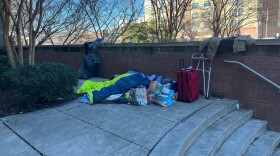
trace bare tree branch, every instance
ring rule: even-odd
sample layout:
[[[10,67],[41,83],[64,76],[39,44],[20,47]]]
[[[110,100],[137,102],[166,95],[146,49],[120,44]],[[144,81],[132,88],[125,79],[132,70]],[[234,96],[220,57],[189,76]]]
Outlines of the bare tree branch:
[[[210,23],[209,29],[213,32],[213,36],[221,36],[221,37],[234,35],[235,34],[243,27],[257,22],[259,19],[260,9],[257,3],[259,3],[257,1],[253,0],[211,0],[211,6],[207,8],[204,8],[202,12],[209,15],[206,19],[206,22]]]
[[[143,4],[136,0],[121,0],[123,1],[115,0],[83,0],[84,7],[86,14],[87,17],[91,24],[91,29],[94,33],[96,37],[97,38],[101,37],[103,38],[108,42],[114,43],[117,42],[120,37],[126,30],[133,21],[137,20],[137,19],[140,15],[143,8]]]
[[[155,29],[154,31],[158,41],[160,42],[169,41],[175,41],[178,37],[178,33],[186,26],[186,22],[185,17],[186,19],[186,13],[188,10],[188,6],[191,4],[192,0],[152,0],[151,3],[152,7],[153,17],[151,23],[155,25],[154,27]]]

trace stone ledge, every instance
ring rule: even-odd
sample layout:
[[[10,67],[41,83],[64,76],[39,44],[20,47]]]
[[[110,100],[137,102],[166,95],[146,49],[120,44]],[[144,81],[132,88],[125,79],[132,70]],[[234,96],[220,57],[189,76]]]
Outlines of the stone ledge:
[[[189,42],[170,42],[152,43],[117,43],[115,44],[111,43],[107,43],[103,45],[99,45],[99,47],[138,47],[170,47],[168,46],[176,47],[180,47],[185,46],[190,47],[195,46],[199,46],[199,45],[201,41],[191,41]],[[280,46],[280,39],[257,39],[255,45],[261,45],[259,46],[266,45],[275,45]],[[76,45],[46,45],[36,46],[36,48],[78,48],[83,47],[83,44],[78,44]],[[28,46],[23,46],[23,48],[28,48]]]

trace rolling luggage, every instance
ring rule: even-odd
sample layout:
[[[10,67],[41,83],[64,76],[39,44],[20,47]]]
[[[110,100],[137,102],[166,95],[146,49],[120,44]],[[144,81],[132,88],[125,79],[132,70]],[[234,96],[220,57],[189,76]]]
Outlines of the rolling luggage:
[[[196,100],[199,96],[199,75],[198,71],[191,69],[186,69],[182,68],[184,65],[184,60],[180,60],[181,70],[177,71],[177,75],[178,91],[178,100],[180,101],[187,102],[191,102]]]

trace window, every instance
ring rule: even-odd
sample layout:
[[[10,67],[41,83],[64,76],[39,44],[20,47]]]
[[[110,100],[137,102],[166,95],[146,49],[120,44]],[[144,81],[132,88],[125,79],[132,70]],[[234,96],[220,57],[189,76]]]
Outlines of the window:
[[[199,30],[200,25],[198,24],[200,23],[192,23],[192,30],[196,30],[195,31]]]
[[[200,18],[199,17],[199,13],[198,12],[194,12],[193,14],[192,12],[192,19]]]
[[[205,0],[204,3],[204,7],[208,7],[211,6],[211,1],[209,0]]]
[[[232,5],[236,4],[236,1],[238,0],[230,0],[230,4]]]
[[[238,11],[238,16],[243,15],[243,8],[239,8]]]
[[[207,19],[209,19],[211,16],[210,12],[207,11],[203,13],[203,17]]]
[[[276,20],[272,20],[271,23],[272,23],[272,27],[277,27],[277,21]]]
[[[197,9],[199,6],[198,2],[194,2],[193,4],[192,2],[192,9]]]
[[[245,2],[242,0],[230,0],[230,4],[233,5],[241,5]]]

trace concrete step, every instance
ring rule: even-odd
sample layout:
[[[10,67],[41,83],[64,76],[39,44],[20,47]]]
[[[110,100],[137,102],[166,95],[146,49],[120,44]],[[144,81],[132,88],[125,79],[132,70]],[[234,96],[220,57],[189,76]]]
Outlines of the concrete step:
[[[150,155],[153,156],[165,155],[165,156],[169,155],[171,156],[178,155],[182,155],[183,153],[192,143],[207,127],[226,114],[232,111],[236,108],[237,100],[223,99],[221,100],[217,100],[200,110],[196,112],[192,115],[184,120],[183,120],[178,124],[161,139],[151,152]]]
[[[231,156],[239,156],[244,155],[249,146],[252,142],[264,132],[267,126],[267,121],[252,119],[247,122],[235,131],[222,145],[218,151],[215,155],[220,156],[230,155]]]
[[[201,136],[199,136],[185,153],[184,155],[189,156],[208,156],[213,155],[225,140],[226,139],[239,127],[249,120],[252,116],[253,112],[248,110],[236,110],[232,112],[231,112],[215,122],[204,131]]]
[[[278,148],[273,152],[272,156],[280,156],[280,148]]]
[[[271,155],[274,151],[276,147],[280,142],[280,133],[278,132],[270,131],[266,131],[257,139],[249,146],[248,150],[245,155],[246,156],[267,156]]]

